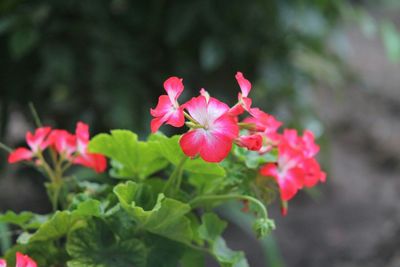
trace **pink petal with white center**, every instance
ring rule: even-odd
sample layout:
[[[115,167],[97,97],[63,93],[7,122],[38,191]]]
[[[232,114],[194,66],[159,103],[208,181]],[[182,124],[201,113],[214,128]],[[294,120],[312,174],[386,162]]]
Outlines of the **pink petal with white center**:
[[[183,152],[189,157],[195,157],[200,151],[205,141],[205,130],[203,129],[196,129],[188,132],[182,135],[179,142]]]
[[[86,124],[82,122],[78,122],[76,128],[75,132],[77,139],[82,141],[83,142],[89,142],[89,126]]]
[[[150,112],[153,117],[161,117],[173,110],[173,105],[167,95],[161,95],[158,100],[157,106],[153,109],[150,109]]]
[[[12,164],[20,161],[27,160],[31,160],[33,156],[33,152],[30,150],[26,148],[17,148],[17,149],[11,152],[8,157],[8,163]]]
[[[195,97],[194,97],[187,102],[183,105],[182,105],[197,122],[201,125],[205,125],[208,121],[207,116],[207,101],[205,97],[200,95],[201,96]]]
[[[30,133],[32,132],[27,132],[26,135],[26,140],[33,153],[37,153],[39,149],[43,150],[50,144],[45,140],[51,129],[50,127],[42,127],[36,129],[34,134]]]
[[[77,150],[76,141],[76,136],[70,133],[65,130],[61,130],[57,129],[51,132],[48,139],[49,139],[52,145],[58,153],[63,155],[68,158]]]
[[[151,131],[154,133],[160,128],[162,124],[167,123],[175,127],[182,127],[185,121],[182,107],[175,108],[171,102],[168,96],[163,95],[159,97],[159,101],[155,109],[150,110],[151,115],[155,117],[151,122]]]
[[[209,102],[208,100],[207,113],[208,121],[211,122],[212,122],[219,118],[223,115],[227,113],[229,110],[229,106],[226,104],[216,99],[217,98],[210,97]]]
[[[185,121],[183,110],[183,108],[181,107],[180,107],[174,111],[175,112],[170,113],[168,117],[167,124],[168,124],[175,127],[181,127],[184,125]]]
[[[298,186],[299,182],[298,179],[301,179],[301,174],[298,169],[292,169],[286,173],[286,176],[278,179],[277,181],[279,186],[281,195],[281,199],[285,201],[288,201],[293,198],[298,191],[301,187]]]
[[[4,259],[0,259],[0,267],[7,267],[7,264],[5,260]]]
[[[200,157],[204,160],[208,162],[216,162],[214,163],[220,162],[227,157],[232,147],[232,139],[223,134],[219,133],[210,133],[205,135],[204,143],[200,150]]]
[[[21,254],[22,253],[17,252],[16,255],[16,267],[37,267],[37,266],[36,262],[29,257],[29,256]]]
[[[247,97],[250,91],[252,86],[250,82],[245,78],[241,72],[237,72],[235,76],[236,79],[241,89],[243,96],[243,97]]]
[[[183,91],[184,90],[184,86],[181,79],[177,77],[169,77],[164,83],[164,87],[169,97],[171,103],[175,103]]]

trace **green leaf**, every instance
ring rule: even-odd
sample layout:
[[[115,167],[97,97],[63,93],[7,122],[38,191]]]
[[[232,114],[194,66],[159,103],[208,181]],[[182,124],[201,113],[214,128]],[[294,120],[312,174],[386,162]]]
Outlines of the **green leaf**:
[[[7,211],[5,214],[1,214],[0,217],[0,222],[5,223],[17,225],[23,229],[27,230],[28,229],[35,229],[39,228],[42,223],[47,219],[47,216],[35,214],[30,212],[22,212],[18,214],[15,213],[11,211]]]
[[[219,218],[216,214],[212,213],[207,213],[202,216],[202,224],[199,228],[198,230],[201,238],[202,238],[212,243],[213,242],[222,234],[227,225],[227,223]]]
[[[217,260],[221,265],[223,267],[248,267],[249,265],[247,261],[243,252],[239,251],[234,251],[228,248],[223,238],[222,237],[218,237],[212,245],[212,252]]]
[[[79,216],[77,216],[69,211],[57,211],[53,216],[53,217],[43,224],[41,226],[35,233],[31,235],[31,237],[26,239],[26,243],[41,241],[55,240],[64,236],[70,232],[85,225],[85,223],[82,219],[81,221]]]
[[[111,172],[113,177],[125,179],[130,178],[139,179],[143,179],[164,168],[168,164],[159,154],[158,148],[157,144],[149,142],[142,142],[138,141],[137,135],[131,131],[125,130],[112,130],[110,134],[99,134],[92,139],[89,145],[89,150],[94,153],[100,153],[112,159],[111,163],[113,168]]]
[[[97,200],[93,199],[89,199],[85,201],[78,204],[76,209],[73,211],[74,215],[87,216],[101,217],[104,213],[104,209],[101,202]]]
[[[181,258],[181,263],[182,267],[204,267],[205,265],[205,254],[196,250],[192,249],[186,249],[185,253],[182,259]]]
[[[146,235],[146,244],[150,251],[148,257],[147,263],[147,267],[174,267],[178,266],[179,261],[182,257],[186,247],[182,244],[160,236],[152,234]]]
[[[278,158],[278,153],[277,149],[274,149],[269,152],[265,154],[260,155],[259,153],[255,151],[251,151],[244,148],[235,145],[233,150],[235,155],[241,160],[245,162],[246,166],[251,169],[256,169],[261,165],[266,164],[264,163],[276,162]]]
[[[119,240],[107,226],[106,224],[101,221],[93,221],[86,227],[76,230],[69,235],[66,247],[68,254],[73,258],[66,264],[70,267],[79,267],[83,266],[92,267],[106,267],[110,266],[117,267],[133,266],[138,267],[145,267],[146,263],[147,251],[145,245],[141,241],[137,239]]]
[[[179,140],[180,136],[176,135],[169,138],[159,134],[153,136],[149,139],[158,143],[160,149],[160,153],[171,163],[175,165],[178,165],[181,159],[187,156],[183,153],[179,144]],[[197,158],[186,161],[184,166],[184,170],[189,172],[201,175],[208,175],[216,177],[222,177],[226,175],[225,171],[222,167],[215,163],[209,163],[200,158]]]
[[[165,197],[163,194],[159,194],[154,205],[150,210],[146,210],[137,204],[142,188],[142,186],[130,181],[119,185],[114,188],[114,192],[117,196],[121,205],[136,223],[138,228],[184,243],[189,243],[192,239],[192,233],[190,225],[190,220],[184,216],[192,209],[189,205],[170,198]]]

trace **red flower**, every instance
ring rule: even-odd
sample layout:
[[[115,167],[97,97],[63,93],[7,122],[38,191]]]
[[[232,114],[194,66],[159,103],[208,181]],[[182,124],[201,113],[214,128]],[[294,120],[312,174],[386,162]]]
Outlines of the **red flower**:
[[[252,86],[250,82],[245,78],[241,72],[237,72],[235,76],[241,90],[242,91],[238,93],[238,105],[237,103],[234,107],[233,106],[229,112],[232,116],[237,116],[241,114],[245,111],[249,111],[252,103],[252,101],[248,96],[251,90]]]
[[[36,262],[32,260],[29,256],[21,254],[22,253],[17,252],[16,255],[16,267],[37,267],[37,266]]]
[[[251,134],[253,135],[241,136],[235,140],[235,143],[239,146],[244,147],[250,150],[257,151],[259,151],[261,148],[263,144],[263,137],[259,134]]]
[[[66,159],[70,159],[72,155],[76,150],[76,137],[70,133],[65,130],[62,130],[56,129],[51,132],[49,136],[49,140],[51,143],[53,148],[61,155]]]
[[[184,87],[181,79],[176,77],[171,77],[164,82],[164,88],[168,95],[161,95],[159,98],[158,103],[155,109],[151,109],[150,112],[153,117],[155,117],[151,122],[151,131],[154,133],[159,129],[162,124],[166,123],[175,127],[182,127],[185,121],[183,112],[183,108],[179,106],[177,100],[183,91]]]
[[[78,121],[76,129],[76,146],[78,154],[74,160],[74,163],[82,165],[92,169],[99,173],[106,171],[107,163],[106,158],[102,155],[98,154],[90,153],[86,150],[89,142],[89,129],[88,125]]]
[[[192,129],[181,137],[180,144],[183,151],[187,156],[192,157],[196,156],[198,153],[205,161],[212,162],[219,162],[226,158],[230,151],[232,146],[233,140],[238,136],[239,128],[236,123],[235,119],[228,115],[229,107],[224,103],[212,97],[208,99],[205,96],[201,95],[199,97],[193,98],[184,105],[184,106],[192,117],[198,124],[195,129]]]
[[[7,264],[5,260],[4,259],[0,259],[0,267],[7,267]]]
[[[26,141],[30,149],[25,148],[21,147],[16,149],[9,154],[8,161],[10,163],[14,163],[25,160],[31,160],[38,152],[42,151],[50,144],[46,137],[47,137],[52,128],[48,127],[42,127],[37,129],[36,129],[35,133],[27,132],[26,137]]]
[[[260,173],[265,176],[269,176],[275,178],[278,184],[280,189],[281,199],[287,201],[294,197],[298,190],[303,187],[304,177],[304,172],[300,165],[303,157],[301,153],[297,150],[292,148],[288,143],[281,143],[278,147],[278,161],[276,164],[270,163],[265,165],[260,169]]]

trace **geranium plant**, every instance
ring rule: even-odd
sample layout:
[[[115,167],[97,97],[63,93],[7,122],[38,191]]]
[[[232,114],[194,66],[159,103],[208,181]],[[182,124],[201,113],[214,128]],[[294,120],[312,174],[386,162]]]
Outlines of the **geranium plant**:
[[[248,266],[244,252],[229,250],[222,236],[227,225],[213,209],[227,201],[237,201],[238,206],[254,215],[253,229],[258,238],[267,235],[275,228],[274,221],[268,217],[267,206],[278,194],[283,214],[287,214],[288,202],[301,188],[314,186],[321,181],[325,181],[325,175],[315,158],[319,148],[311,131],[305,131],[301,136],[293,129],[278,130],[282,124],[273,116],[252,105],[250,97],[251,84],[239,71],[235,76],[240,89],[237,103],[231,107],[210,95],[206,90],[201,89],[199,95],[185,102],[179,99],[184,89],[182,79],[173,76],[164,82],[166,94],[160,96],[156,107],[150,110],[152,116],[151,127],[152,134],[144,141],[139,141],[136,134],[127,130],[113,130],[109,133],[99,134],[89,140],[89,126],[79,121],[74,134],[64,130],[41,126],[32,133],[26,133],[26,141],[29,148],[22,147],[9,151],[8,162],[13,163],[21,162],[34,166],[47,177],[46,187],[54,213],[43,215],[26,212],[17,214],[11,211],[0,215],[0,222],[7,223],[21,230],[16,237],[16,244],[7,251],[4,257],[9,266],[35,266],[33,262],[40,266],[132,266],[143,267],[182,266],[187,267],[204,266],[204,258],[209,254],[222,266]],[[168,137],[157,131],[164,124],[188,129],[184,134]],[[86,179],[75,175],[77,164],[98,172]],[[107,175],[107,158],[110,166]],[[7,264],[2,260],[0,266]],[[26,264],[17,265],[24,260]]]

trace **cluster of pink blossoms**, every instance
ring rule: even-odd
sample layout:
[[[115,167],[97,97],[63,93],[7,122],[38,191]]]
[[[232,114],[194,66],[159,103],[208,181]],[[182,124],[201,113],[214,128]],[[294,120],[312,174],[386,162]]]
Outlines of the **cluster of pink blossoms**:
[[[283,134],[277,132],[282,123],[273,116],[256,107],[252,107],[252,100],[248,96],[253,85],[239,71],[235,77],[241,90],[238,94],[238,102],[232,107],[210,96],[207,91],[201,88],[199,96],[194,97],[184,104],[179,104],[178,99],[184,90],[184,86],[181,79],[177,77],[170,77],[163,83],[167,95],[161,95],[156,108],[150,110],[152,116],[151,127],[152,132],[156,132],[162,124],[167,124],[177,127],[187,126],[191,129],[181,136],[180,145],[184,153],[190,157],[199,156],[207,162],[219,162],[226,158],[230,152],[233,144],[255,151],[261,155],[269,152],[273,149],[278,149],[278,159],[276,163],[265,164],[260,170],[261,175],[274,178],[279,186],[282,200],[288,202],[303,186],[312,187],[319,181],[325,181],[326,174],[321,169],[314,157],[319,152],[319,146],[315,144],[313,132],[306,130],[303,136],[298,136],[297,131],[290,129],[284,130]],[[241,122],[239,116],[245,113],[249,114]]]
[[[60,160],[68,164],[78,164],[92,169],[99,173],[104,172],[107,166],[106,158],[102,155],[90,153],[86,150],[89,142],[89,128],[87,124],[78,121],[74,135],[65,130],[56,129],[52,129],[49,127],[41,127],[36,129],[34,133],[27,132],[26,139],[29,149],[24,147],[17,148],[9,154],[8,161],[10,163],[14,163],[22,161],[34,161],[37,166],[41,166],[44,159],[42,153],[45,149],[50,148],[58,154]]]
[[[36,262],[26,255],[22,254],[19,252],[17,252],[16,255],[16,267],[37,267],[37,266]],[[1,259],[0,260],[0,267],[7,267],[7,264],[5,260]]]

